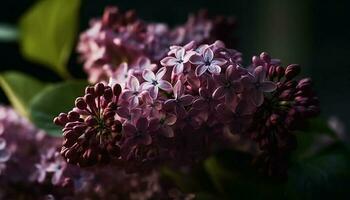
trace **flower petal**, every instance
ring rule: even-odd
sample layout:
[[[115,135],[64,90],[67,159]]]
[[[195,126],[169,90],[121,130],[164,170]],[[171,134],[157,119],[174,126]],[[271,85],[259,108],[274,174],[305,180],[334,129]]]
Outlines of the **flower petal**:
[[[195,54],[191,56],[189,60],[190,62],[191,63],[195,65],[200,65],[204,64],[204,60],[203,57],[197,54]]]
[[[156,74],[155,79],[157,80],[161,80],[164,75],[165,75],[166,71],[166,67],[161,67],[163,68],[160,68]]]
[[[172,128],[168,126],[163,126],[160,130],[161,134],[165,137],[170,138],[174,137],[174,132]]]
[[[266,72],[263,67],[264,66],[259,66],[255,68],[253,73],[255,78],[257,82],[262,82],[264,81],[266,76]]]
[[[224,96],[225,94],[225,88],[221,86],[219,87],[214,91],[213,96],[214,99],[218,99]]]
[[[125,135],[128,137],[132,137],[136,134],[137,130],[136,127],[129,123],[125,123],[123,126],[123,130]]]
[[[263,104],[264,98],[263,92],[262,92],[258,90],[253,90],[251,94],[252,96],[253,103],[257,106],[261,106]]]
[[[200,76],[204,74],[208,68],[208,66],[207,66],[203,64],[204,65],[201,65],[197,66],[196,70],[195,71],[196,76]]]
[[[129,99],[130,103],[130,107],[133,108],[137,107],[139,104],[139,100],[138,96],[133,96]]]
[[[176,106],[176,100],[174,99],[168,99],[170,100],[166,100],[164,104],[165,109],[167,109],[171,110],[175,108]]]
[[[264,81],[266,82],[262,82],[260,85],[260,89],[264,92],[270,92],[274,91],[277,87],[275,83],[271,81]]]
[[[144,145],[150,145],[152,142],[152,137],[148,134],[146,134],[144,135],[140,138],[139,144],[140,143]]]
[[[206,104],[207,105],[205,100],[201,98],[197,99],[193,102],[192,108],[193,107],[195,109],[201,110],[206,108]]]
[[[210,61],[210,63],[213,59],[214,55],[213,51],[209,48],[207,48],[205,49],[203,55],[204,53],[203,58],[204,56],[204,61]]]
[[[175,99],[176,99],[182,96],[183,92],[184,92],[183,89],[184,91],[183,86],[181,80],[179,79],[176,83],[173,90],[174,90],[174,95]]]
[[[138,80],[135,76],[131,75],[130,76],[128,82],[128,87],[133,91],[138,91],[140,86],[140,84]]]
[[[176,58],[172,57],[166,57],[159,62],[164,66],[173,66],[177,64],[179,62],[177,62],[178,60]]]
[[[217,75],[220,74],[221,70],[221,67],[220,66],[211,64],[208,68],[208,71],[213,74]]]
[[[148,70],[144,70],[142,74],[142,76],[146,81],[151,82],[155,80],[156,80],[156,76],[155,75],[152,71]]]
[[[172,91],[172,86],[169,82],[164,80],[160,80],[159,82],[158,80],[158,87],[163,90],[168,92]]]
[[[212,60],[211,63],[211,64],[216,65],[222,66],[222,65],[226,64],[227,61],[225,59],[221,58],[216,58]]]
[[[184,95],[179,98],[179,99],[181,103],[183,106],[187,106],[189,105],[193,102],[194,98],[193,96],[189,95]]]
[[[167,115],[164,122],[165,124],[170,126],[171,125],[175,124],[177,120],[176,115],[170,113],[168,114]]]
[[[117,113],[119,116],[120,117],[127,119],[130,117],[129,109],[126,107],[120,107],[117,109]]]
[[[142,117],[138,119],[136,123],[136,128],[140,131],[146,131],[148,127],[148,122],[147,118],[143,117]]]
[[[178,64],[174,65],[173,72],[175,75],[178,75],[182,73],[184,69],[184,64],[182,63],[176,63]]]
[[[184,57],[186,52],[184,48],[179,48],[175,53],[176,58],[179,59],[183,60]]]

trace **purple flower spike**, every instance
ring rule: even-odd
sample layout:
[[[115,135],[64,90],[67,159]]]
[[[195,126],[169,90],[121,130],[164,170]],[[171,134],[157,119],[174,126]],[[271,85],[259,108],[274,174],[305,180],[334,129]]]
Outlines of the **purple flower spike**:
[[[266,72],[262,66],[259,66],[254,69],[253,74],[253,75],[250,74],[242,78],[242,82],[248,87],[250,91],[250,95],[251,99],[256,106],[260,106],[263,104],[264,98],[264,92],[270,92],[274,91],[277,87],[275,83],[271,81],[267,81],[266,78]]]
[[[172,67],[173,65],[173,74],[177,75],[182,73],[184,69],[184,65],[188,62],[190,57],[193,54],[187,53],[186,55],[186,51],[185,48],[180,48],[175,51],[175,57],[169,56],[170,57],[166,57],[160,61],[163,66],[168,66]]]
[[[175,110],[177,114],[178,118],[179,116],[183,117],[186,112],[185,107],[191,105],[194,99],[194,97],[188,94],[184,94],[184,86],[183,86],[181,81],[179,80],[178,80],[173,89],[174,97],[174,99],[169,99],[166,101],[165,102],[164,106],[168,109]]]
[[[148,70],[145,70],[142,75],[143,75],[143,78],[148,82],[144,82],[141,87],[149,91],[151,96],[154,98],[157,98],[159,90],[160,89],[169,92],[172,90],[172,86],[168,81],[162,80],[162,79],[166,72],[166,68],[164,67],[160,69],[159,69],[157,73],[155,75],[152,71]]]
[[[214,53],[210,48],[206,48],[203,53],[203,55],[200,55],[196,54],[192,56],[191,55],[190,62],[193,64],[197,66],[195,72],[196,76],[200,76],[204,74],[207,70],[208,71],[212,74],[218,75],[221,71],[221,66],[225,64],[226,62],[227,61],[221,58],[214,58]]]

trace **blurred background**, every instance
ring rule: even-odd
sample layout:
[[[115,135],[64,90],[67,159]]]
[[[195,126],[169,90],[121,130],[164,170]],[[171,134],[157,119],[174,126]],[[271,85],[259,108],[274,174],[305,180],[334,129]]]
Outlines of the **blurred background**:
[[[348,125],[350,125],[350,118],[346,117],[350,109],[348,105],[350,80],[350,29],[348,10],[350,6],[350,1],[344,0],[326,0],[322,1],[310,0],[268,0],[264,1],[254,0],[220,0],[214,1],[210,0],[172,1],[151,0],[145,1],[115,0],[85,0],[82,4],[80,16],[80,31],[87,29],[90,18],[101,16],[105,6],[110,5],[118,5],[122,10],[135,9],[140,17],[148,21],[155,21],[164,22],[174,25],[186,22],[188,13],[195,12],[200,9],[207,8],[212,15],[218,14],[231,15],[236,17],[238,24],[236,35],[238,39],[237,49],[244,54],[245,63],[250,62],[249,58],[253,55],[257,55],[263,51],[267,51],[273,57],[282,59],[283,64],[298,63],[302,65],[304,75],[312,77],[321,100],[322,116],[328,116],[333,115],[337,116]],[[60,81],[60,77],[53,72],[39,64],[25,60],[19,51],[19,45],[14,39],[0,40],[0,71],[11,70],[19,70],[30,74],[44,81],[49,81],[53,82]],[[37,1],[34,0],[2,0],[0,8],[0,26],[11,25],[10,29],[16,26],[21,15]],[[76,77],[85,78],[81,64],[77,62],[77,56],[73,50],[69,63],[69,71]],[[9,103],[2,91],[0,91],[0,103]],[[0,36],[7,33],[0,30]]]

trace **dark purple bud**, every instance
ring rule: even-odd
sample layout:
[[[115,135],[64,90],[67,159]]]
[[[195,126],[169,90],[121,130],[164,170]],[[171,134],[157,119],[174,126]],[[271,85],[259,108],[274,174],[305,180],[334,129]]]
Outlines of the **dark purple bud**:
[[[283,67],[279,66],[277,66],[276,69],[276,73],[279,79],[283,77],[285,73],[285,69]]]
[[[120,85],[119,84],[115,84],[113,87],[113,94],[118,98],[121,93],[122,90]]]
[[[88,94],[92,94],[90,95],[95,96],[95,92],[94,87],[90,86],[89,86],[85,89],[85,93]]]
[[[111,88],[109,87],[108,86],[105,90],[103,95],[105,100],[108,101],[110,101],[113,97],[113,93]]]
[[[89,126],[91,127],[97,125],[98,123],[98,122],[95,117],[91,116],[88,116],[85,120],[85,121],[88,127]]]
[[[300,65],[294,64],[289,65],[286,69],[285,74],[286,79],[289,80],[293,79],[295,77],[299,74],[301,70]]]
[[[268,53],[264,52],[263,51],[260,55],[260,59],[261,59],[267,63],[270,63],[271,62],[271,58]]]
[[[71,121],[77,121],[80,117],[79,113],[78,113],[74,111],[70,111],[68,114],[68,119]]]
[[[104,84],[103,83],[99,83],[97,84],[96,84],[94,88],[96,96],[97,95],[98,96],[102,96],[104,92],[105,88]]]
[[[87,108],[87,105],[84,99],[85,98],[80,97],[76,99],[75,104],[75,105],[78,109],[83,110]]]

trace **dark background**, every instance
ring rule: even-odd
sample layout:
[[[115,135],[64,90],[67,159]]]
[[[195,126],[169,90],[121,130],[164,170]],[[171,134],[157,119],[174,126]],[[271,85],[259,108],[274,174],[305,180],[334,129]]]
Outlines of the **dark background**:
[[[89,19],[101,15],[106,5],[118,5],[122,10],[135,9],[140,17],[148,21],[156,21],[165,22],[173,25],[185,22],[188,14],[202,8],[208,8],[211,14],[217,14],[232,15],[236,17],[238,22],[238,28],[236,34],[238,41],[237,49],[244,54],[245,62],[248,63],[251,56],[256,55],[263,51],[267,51],[274,57],[282,59],[284,64],[297,63],[302,64],[304,75],[310,76],[314,79],[315,85],[321,100],[322,112],[323,116],[335,115],[350,125],[350,119],[346,116],[350,110],[348,105],[350,94],[348,87],[350,86],[350,32],[349,13],[350,1],[344,0],[325,0],[321,1],[313,0],[268,0],[264,1],[258,0],[229,0],[225,1],[215,0],[189,0],[185,1],[175,0],[171,1],[159,0],[136,1],[128,0],[85,0],[82,4],[80,30],[85,30],[88,26]],[[31,74],[45,81],[60,81],[59,76],[37,64],[28,62],[21,57],[17,43],[13,42],[0,42],[0,71],[9,70],[20,70]],[[35,0],[2,0],[0,4],[0,23],[16,24],[21,14],[33,4]],[[76,55],[73,51],[69,66],[69,71],[79,78],[85,77],[80,64],[76,62]],[[0,102],[8,103],[2,92],[0,90]]]

